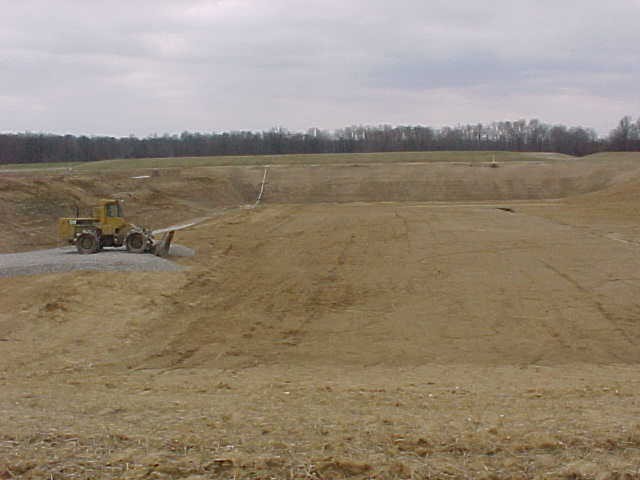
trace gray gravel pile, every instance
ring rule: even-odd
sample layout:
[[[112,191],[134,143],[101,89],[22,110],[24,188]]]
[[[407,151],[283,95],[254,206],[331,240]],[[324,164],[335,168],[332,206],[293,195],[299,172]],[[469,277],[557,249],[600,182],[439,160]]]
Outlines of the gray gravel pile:
[[[84,255],[78,254],[73,246],[52,249],[0,255],[0,277],[9,277],[23,275],[30,275],[65,272],[77,270],[108,271],[175,271],[182,270],[182,267],[170,261],[151,254],[137,254],[129,253],[123,249],[106,249],[96,254]],[[169,255],[182,256],[189,256],[194,254],[193,250],[177,245],[172,245]]]

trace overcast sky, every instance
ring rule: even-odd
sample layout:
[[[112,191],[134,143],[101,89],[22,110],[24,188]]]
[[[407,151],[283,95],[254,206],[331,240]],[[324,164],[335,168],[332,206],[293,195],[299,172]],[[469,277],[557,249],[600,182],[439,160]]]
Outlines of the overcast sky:
[[[312,127],[331,129],[356,124],[416,124],[436,126],[537,117],[545,122],[592,127],[606,135],[624,114],[640,117],[640,0],[208,0],[58,0],[54,1],[0,0],[0,131],[27,131],[82,134],[137,135],[176,133],[183,131],[260,130],[280,126],[299,131]]]

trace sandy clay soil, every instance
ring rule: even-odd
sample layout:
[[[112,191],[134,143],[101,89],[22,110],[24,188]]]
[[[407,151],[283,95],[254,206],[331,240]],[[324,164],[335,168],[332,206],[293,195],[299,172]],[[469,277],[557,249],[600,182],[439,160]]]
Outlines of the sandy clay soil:
[[[0,478],[209,478],[360,479],[497,478],[640,479],[640,251],[638,217],[640,156],[505,166],[496,169],[455,165],[281,167],[270,172],[264,204],[255,209],[229,208],[252,200],[263,169],[193,169],[155,178],[136,191],[129,176],[53,177],[42,185],[30,175],[0,178],[5,224],[3,252],[24,250],[19,228],[27,228],[33,246],[49,246],[53,237],[37,235],[58,212],[36,210],[53,196],[92,200],[118,187],[129,196],[129,208],[139,218],[170,222],[215,212],[210,220],[179,234],[179,242],[196,250],[196,256],[174,260],[187,268],[176,272],[84,272],[0,278]]]

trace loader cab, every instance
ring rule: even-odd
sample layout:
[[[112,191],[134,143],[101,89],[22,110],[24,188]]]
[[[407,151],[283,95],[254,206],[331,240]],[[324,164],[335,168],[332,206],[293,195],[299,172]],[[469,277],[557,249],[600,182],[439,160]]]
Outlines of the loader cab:
[[[105,206],[105,214],[107,218],[121,218],[124,216],[122,212],[122,208],[120,203],[110,203]]]
[[[105,221],[110,218],[122,218],[124,217],[122,209],[121,201],[115,200],[106,199],[100,201],[98,206],[94,207],[94,218],[100,219],[101,222]]]
[[[102,230],[102,235],[117,235],[126,225],[123,213],[122,204],[119,200],[109,199],[101,200],[98,206],[94,208],[94,218],[99,219],[99,223]]]

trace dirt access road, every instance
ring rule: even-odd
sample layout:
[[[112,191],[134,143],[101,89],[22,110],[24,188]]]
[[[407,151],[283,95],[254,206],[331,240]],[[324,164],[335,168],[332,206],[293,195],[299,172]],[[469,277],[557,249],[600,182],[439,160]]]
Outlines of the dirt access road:
[[[640,393],[639,252],[636,201],[640,187],[638,177],[629,175],[599,190],[558,200],[531,199],[517,201],[401,202],[267,204],[255,210],[234,210],[180,234],[180,242],[197,250],[197,257],[177,259],[184,271],[143,273],[79,272],[0,280],[0,471],[5,478],[567,478],[640,478]]]

